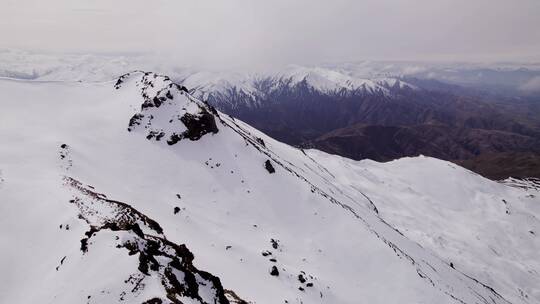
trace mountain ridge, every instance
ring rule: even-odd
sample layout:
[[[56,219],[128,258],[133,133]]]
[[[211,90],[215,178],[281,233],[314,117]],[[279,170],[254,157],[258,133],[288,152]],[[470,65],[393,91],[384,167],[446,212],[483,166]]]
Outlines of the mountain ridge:
[[[9,300],[18,300],[21,294],[7,291],[30,273],[33,277],[25,283],[39,292],[23,295],[28,299],[56,299],[56,302],[147,300],[173,301],[158,279],[168,264],[158,264],[156,271],[151,261],[147,275],[143,276],[146,288],[134,292],[130,282],[122,283],[139,267],[144,250],[130,250],[135,254],[125,260],[125,249],[115,248],[116,236],[124,240],[124,232],[114,230],[90,234],[89,254],[86,257],[79,247],[87,236],[88,222],[77,219],[77,208],[64,208],[74,198],[64,185],[64,176],[92,185],[84,188],[131,204],[131,207],[154,221],[166,232],[168,241],[186,245],[194,255],[197,269],[205,269],[246,301],[270,302],[355,303],[359,296],[378,304],[399,299],[455,303],[528,303],[526,297],[538,297],[532,273],[525,284],[495,271],[484,272],[465,263],[454,263],[423,240],[395,227],[396,216],[388,218],[386,205],[395,200],[383,196],[385,183],[381,181],[394,175],[374,173],[384,168],[368,163],[331,165],[344,160],[315,151],[300,150],[274,140],[245,123],[217,111],[193,97],[170,79],[151,73],[133,73],[123,79],[115,91],[114,84],[54,84],[3,82],[0,85],[12,97],[8,102],[10,111],[2,120],[11,126],[4,138],[23,138],[22,145],[6,145],[0,149],[1,158],[12,159],[8,164],[2,164],[1,200],[12,202],[1,207],[6,215],[1,231],[16,231],[15,236],[2,234],[14,244],[5,255],[18,253],[28,266],[3,285]],[[456,176],[470,176],[471,182],[496,197],[504,197],[513,209],[509,219],[519,227],[538,230],[537,220],[517,221],[519,213],[535,215],[536,209],[525,211],[536,199],[526,197],[526,192],[493,183],[460,168],[447,168],[451,164],[437,160],[428,160],[439,170],[457,171]],[[29,255],[16,249],[37,237],[36,243],[47,249]],[[366,185],[348,185],[346,175],[361,172]],[[498,205],[489,209],[497,219],[508,215]],[[519,248],[533,251],[539,241],[526,234],[531,243]],[[524,275],[522,267],[508,266],[508,274]],[[479,262],[482,267],[495,261],[490,252],[476,249],[491,258]],[[55,102],[55,107],[33,102],[36,97]],[[23,225],[33,227],[37,236],[27,236]],[[535,270],[539,266],[523,258],[518,260]],[[102,259],[118,263],[113,273]],[[201,117],[213,117],[217,131]],[[51,278],[47,288],[40,287],[42,277]],[[78,284],[96,276],[107,280]],[[91,265],[91,275],[85,277],[83,269]],[[499,251],[500,243],[484,240]],[[421,166],[427,159],[418,158],[412,162]],[[504,230],[510,238],[522,234]],[[523,287],[525,291],[521,297],[514,287]],[[478,274],[491,283],[479,283]],[[34,191],[19,191],[30,185]],[[99,201],[104,198],[96,193],[93,197]],[[479,203],[471,199],[471,209]],[[515,252],[503,260],[513,260]],[[335,237],[354,234],[355,238]],[[275,172],[267,169],[269,161]],[[37,125],[41,135],[36,137]]]
[[[370,143],[350,137],[339,136],[332,138],[336,134],[364,125],[380,130],[393,128],[408,134],[410,150],[414,152],[395,149],[390,159],[422,154],[453,161],[478,171],[490,178],[501,179],[509,177],[537,177],[538,167],[533,159],[531,170],[512,170],[512,160],[497,171],[497,166],[488,164],[490,158],[480,155],[508,152],[518,153],[539,151],[540,121],[533,114],[539,112],[534,99],[509,98],[489,92],[442,83],[435,80],[422,80],[410,78],[387,78],[379,89],[367,90],[362,87],[351,87],[348,74],[341,74],[335,70],[322,70],[318,74],[307,68],[299,67],[288,73],[282,72],[278,78],[254,78],[245,74],[239,84],[225,82],[218,86],[204,87],[205,77],[200,77],[196,83],[186,81],[186,86],[195,88],[192,92],[218,109],[246,121],[274,137],[287,143],[297,146],[319,148],[331,153],[361,159],[367,154],[362,150],[371,149],[368,157],[375,160],[389,160],[385,146],[376,151]],[[443,142],[441,146],[430,148],[421,143],[427,140],[430,146]],[[463,153],[447,155],[446,149]],[[245,85],[250,81],[260,81],[253,85]],[[314,72],[315,82],[308,79]],[[358,147],[356,151],[350,153],[351,147]],[[327,87],[339,84],[339,89]],[[505,147],[500,147],[503,142],[510,143]],[[396,139],[386,138],[386,143]],[[385,132],[376,136],[386,137]],[[411,145],[416,142],[420,145],[415,147]],[[526,136],[527,140],[517,139]],[[328,142],[331,137],[334,142]]]

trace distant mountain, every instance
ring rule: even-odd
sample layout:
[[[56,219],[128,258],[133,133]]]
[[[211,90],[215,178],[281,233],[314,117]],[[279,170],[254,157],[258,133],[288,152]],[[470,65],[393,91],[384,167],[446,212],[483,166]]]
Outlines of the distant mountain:
[[[253,125],[270,135],[287,143],[304,147],[311,147],[355,159],[368,158],[381,161],[422,154],[466,164],[468,168],[477,168],[464,160],[479,159],[479,155],[486,153],[531,152],[534,156],[539,151],[540,129],[540,103],[534,99],[510,98],[492,93],[485,95],[481,89],[473,89],[434,80],[394,77],[367,79],[355,77],[346,71],[317,68],[294,67],[269,76],[239,74],[229,77],[225,74],[193,74],[181,82],[200,98],[220,109]],[[513,162],[508,162],[506,167],[500,167],[501,172],[483,173],[492,178],[517,177],[537,176],[538,169],[535,165],[529,170],[512,171]]]
[[[108,81],[126,69],[143,68],[161,71],[189,89],[193,96],[210,103],[220,110],[243,120],[275,138],[296,146],[313,147],[355,158],[368,157],[379,160],[389,160],[388,155],[399,157],[421,154],[448,159],[495,179],[511,176],[537,176],[538,169],[535,149],[527,150],[532,145],[519,146],[523,141],[511,142],[504,148],[498,147],[500,132],[510,133],[513,138],[527,137],[529,142],[540,138],[540,66],[536,64],[497,63],[493,64],[400,62],[367,61],[315,66],[292,66],[255,72],[225,71],[205,71],[177,66],[170,60],[139,55],[88,55],[74,54],[63,56],[5,50],[0,50],[0,76],[37,81]],[[375,142],[368,143],[356,137],[337,136],[338,140],[328,141],[341,129],[371,126],[373,130],[390,127],[408,135],[408,149],[385,147],[374,151]],[[531,170],[512,170],[518,165],[510,161],[501,162],[496,166],[488,165],[493,155],[488,158],[480,157],[484,153],[529,153]],[[492,134],[480,141],[467,142],[472,134]],[[432,141],[434,133],[440,146],[422,144],[427,140]],[[461,151],[457,157],[448,154],[449,143],[453,143],[450,151]],[[382,142],[395,142],[386,137]],[[426,131],[431,125],[434,130]],[[480,170],[488,166],[490,170]]]
[[[458,164],[464,167],[496,180],[504,179],[510,176],[522,179],[526,179],[530,177],[536,177],[540,176],[540,154],[537,149],[532,151],[520,152],[513,151],[507,152],[500,152],[484,153],[472,158],[454,161]]]
[[[510,176],[521,178],[540,176],[540,139],[533,137],[504,131],[457,127],[452,127],[445,125],[380,126],[376,125],[354,125],[349,127],[332,131],[303,144],[304,147],[313,147],[331,153],[358,160],[367,158],[379,161],[388,161],[405,156],[427,155],[452,161],[488,177],[495,179],[504,179]]]
[[[293,66],[283,71],[271,73],[223,73],[197,72],[180,79],[180,83],[191,89],[197,97],[210,102],[220,107],[235,109],[241,107],[264,107],[268,103],[284,103],[279,98],[286,94],[317,94],[338,97],[365,96],[369,95],[390,96],[397,90],[406,89],[414,90],[416,87],[398,78],[387,77],[372,79],[354,77],[346,73],[330,69],[317,67],[311,68],[299,66]]]
[[[0,90],[4,97],[0,133],[0,237],[3,245],[0,255],[0,303],[298,303],[399,303],[524,304],[540,302],[540,262],[537,258],[540,247],[540,194],[536,180],[493,182],[452,163],[428,157],[405,158],[387,163],[356,161],[315,150],[301,150],[277,141],[240,120],[220,112],[165,75],[133,71],[112,82],[95,83],[0,80]]]
[[[420,154],[437,155],[443,159],[451,160],[468,159],[473,158],[481,154],[509,152],[540,152],[540,140],[535,138],[514,133],[495,130],[488,130],[473,128],[456,128],[443,125],[425,125],[397,126],[356,125],[327,133],[313,141],[312,144],[325,151],[355,159],[369,158],[379,161],[387,161],[404,156],[415,156]],[[343,148],[350,149],[345,151],[338,150]]]

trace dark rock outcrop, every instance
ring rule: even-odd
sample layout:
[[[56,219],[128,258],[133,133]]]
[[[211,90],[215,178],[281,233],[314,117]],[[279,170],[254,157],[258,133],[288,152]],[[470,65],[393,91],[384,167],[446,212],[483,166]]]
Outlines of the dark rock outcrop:
[[[135,77],[136,73],[141,78],[136,80],[136,84],[140,90],[142,101],[140,112],[133,115],[130,120],[128,126],[128,131],[132,131],[139,130],[145,133],[145,137],[149,140],[159,141],[165,137],[168,145],[173,145],[184,139],[195,141],[207,134],[214,134],[219,132],[216,120],[220,116],[214,107],[204,102],[200,101],[189,95],[189,90],[185,87],[172,82],[168,77],[146,72],[133,72],[120,77],[115,87],[119,89],[128,77]],[[180,98],[175,98],[175,96],[184,96]],[[160,119],[153,119],[158,116]]]
[[[270,174],[275,173],[275,169],[272,164],[270,160],[266,160],[264,165],[266,170],[270,173]]]
[[[193,263],[194,255],[184,244],[177,244],[166,239],[159,224],[126,203],[108,199],[104,194],[100,193],[72,178],[66,176],[65,184],[74,190],[74,197],[70,202],[78,208],[80,218],[86,221],[90,227],[81,241],[81,251],[86,255],[96,244],[92,245],[91,239],[104,230],[114,231],[125,237],[116,237],[116,248],[126,250],[128,255],[138,255],[139,261],[138,270],[142,276],[133,292],[144,288],[145,284],[140,283],[145,280],[158,280],[166,292],[162,297],[155,297],[143,303],[163,303],[163,301],[175,303],[182,303],[181,298],[188,297],[201,304],[206,303],[199,291],[199,286],[204,285],[206,291],[209,286],[213,292],[213,303],[220,304],[230,304],[229,298],[234,299],[234,303],[246,303],[233,292],[224,289],[219,278],[207,272],[196,268]]]
[[[279,272],[276,266],[272,266],[271,270],[270,271],[270,275],[275,276],[279,276]]]
[[[210,114],[206,109],[201,109],[201,112],[197,115],[187,113],[179,119],[186,125],[187,130],[182,134],[183,138],[187,138],[191,140],[196,140],[200,139],[203,135],[211,133],[217,133],[218,131],[215,120],[214,115]]]

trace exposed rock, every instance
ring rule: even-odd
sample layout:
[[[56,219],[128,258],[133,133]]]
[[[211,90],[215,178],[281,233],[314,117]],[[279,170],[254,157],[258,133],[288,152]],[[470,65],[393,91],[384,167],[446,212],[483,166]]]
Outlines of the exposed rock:
[[[211,106],[190,96],[188,90],[183,86],[173,83],[168,77],[146,72],[137,81],[142,97],[141,111],[133,115],[129,122],[128,131],[132,131],[144,126],[144,129],[140,128],[144,132],[146,139],[160,141],[163,137],[167,138],[167,144],[173,145],[186,138],[194,141],[199,139],[206,134],[216,134],[219,130],[216,123],[216,117],[219,117],[219,113]],[[159,118],[169,114],[171,116],[157,122],[152,120],[159,108]],[[121,77],[120,85],[122,83],[130,74],[126,74]],[[185,97],[179,98],[174,98],[175,94],[185,95]],[[185,128],[181,127],[179,123],[183,124]]]
[[[200,139],[204,135],[210,133],[217,133],[218,129],[216,125],[215,119],[213,115],[209,113],[204,109],[202,109],[200,115],[194,115],[187,113],[180,119],[188,129],[183,133],[183,138],[188,138],[191,140],[196,140]]]
[[[73,178],[65,177],[66,184],[75,190],[75,197],[70,202],[79,208],[80,216],[91,226],[81,241],[81,249],[85,254],[89,251],[90,240],[101,231],[108,230],[116,232],[123,237],[116,237],[117,244],[116,248],[127,250],[128,255],[139,255],[138,271],[143,275],[140,280],[137,289],[144,288],[143,280],[158,280],[166,292],[162,297],[156,297],[144,302],[149,304],[162,303],[164,299],[176,303],[182,303],[182,298],[188,297],[199,303],[207,303],[199,292],[199,286],[204,285],[207,291],[209,286],[212,292],[213,303],[222,304],[230,304],[219,278],[207,272],[200,270],[193,265],[194,255],[184,244],[176,244],[166,239],[159,224],[135,209],[128,204],[108,199],[104,194],[96,192]],[[247,303],[241,300],[234,303]],[[210,295],[204,294],[205,299]]]
[[[270,242],[271,242],[271,246],[275,249],[278,249],[279,245],[279,240],[274,239],[272,238]]]
[[[144,118],[144,115],[140,113],[136,113],[138,114],[134,114],[131,118],[128,125],[128,131],[131,131],[134,126],[142,124],[141,123],[142,118]]]
[[[266,160],[265,163],[265,167],[266,169],[270,174],[275,173],[275,169],[272,164],[270,160]]]
[[[184,86],[180,86],[180,90],[186,93],[189,93],[189,90]]]
[[[164,302],[161,299],[157,298],[154,298],[150,299],[142,303],[143,304],[161,304]]]
[[[173,133],[167,142],[168,145],[173,145],[179,142],[182,138],[181,136],[175,133]]]
[[[249,303],[239,297],[234,291],[225,289],[225,295],[231,304],[247,304]]]
[[[270,275],[275,276],[279,276],[279,272],[276,266],[272,266],[270,273]]]
[[[256,137],[256,141],[261,145],[264,147],[266,147],[265,144],[264,140],[262,138]]]

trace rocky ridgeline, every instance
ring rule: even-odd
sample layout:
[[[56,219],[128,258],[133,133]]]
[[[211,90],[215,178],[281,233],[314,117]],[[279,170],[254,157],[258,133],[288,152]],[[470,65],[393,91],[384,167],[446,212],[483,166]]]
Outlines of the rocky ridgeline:
[[[135,79],[135,84],[139,89],[143,100],[140,111],[132,116],[129,122],[128,131],[143,131],[147,139],[158,141],[164,140],[169,145],[173,145],[184,139],[195,141],[207,134],[216,134],[219,130],[216,124],[216,117],[220,116],[213,107],[191,96],[187,88],[171,81],[169,77],[147,72],[137,71],[120,76],[115,85],[115,89],[120,89],[131,78],[140,77]]]
[[[183,139],[197,140],[209,133],[217,133],[216,117],[221,127],[227,127],[243,139],[245,143],[264,155],[266,159],[260,168],[275,176],[289,173],[308,185],[313,193],[344,209],[354,217],[365,224],[372,233],[394,251],[397,256],[408,261],[415,269],[419,277],[456,301],[462,303],[509,303],[506,299],[489,286],[459,271],[450,263],[426,254],[424,249],[408,239],[403,234],[380,217],[374,202],[364,194],[373,209],[373,213],[355,209],[348,204],[352,202],[337,199],[334,190],[342,191],[336,188],[322,188],[292,163],[276,154],[262,139],[251,133],[251,129],[227,115],[221,115],[211,106],[192,97],[186,88],[174,83],[167,77],[151,73],[141,73],[142,77],[136,79],[134,84],[140,89],[143,100],[140,112],[135,114],[130,121],[128,131],[144,131],[148,139],[159,141],[164,138],[170,146]],[[262,256],[268,259],[269,275],[280,279],[286,278],[294,281],[300,292],[318,292],[321,298],[325,296],[316,284],[317,278],[298,268],[293,271],[288,270],[280,264],[277,254],[279,246],[278,242],[272,242],[272,248],[263,252]],[[135,79],[127,76],[122,76],[115,87],[120,88],[124,82]]]
[[[78,208],[80,218],[87,222],[89,229],[81,240],[81,250],[84,257],[95,246],[101,246],[94,239],[96,235],[105,230],[114,232],[117,250],[125,250],[127,255],[138,255],[138,267],[126,282],[132,284],[131,288],[123,292],[125,297],[128,292],[135,296],[140,295],[151,279],[160,283],[165,292],[162,296],[149,299],[138,299],[143,303],[184,303],[187,299],[191,303],[216,303],[220,304],[235,303],[248,303],[243,300],[233,291],[224,289],[218,277],[197,268],[193,265],[194,255],[184,244],[177,244],[167,240],[160,225],[128,204],[108,199],[106,195],[96,192],[92,186],[86,185],[70,177],[65,177],[65,184],[73,190],[74,196],[70,202]]]

